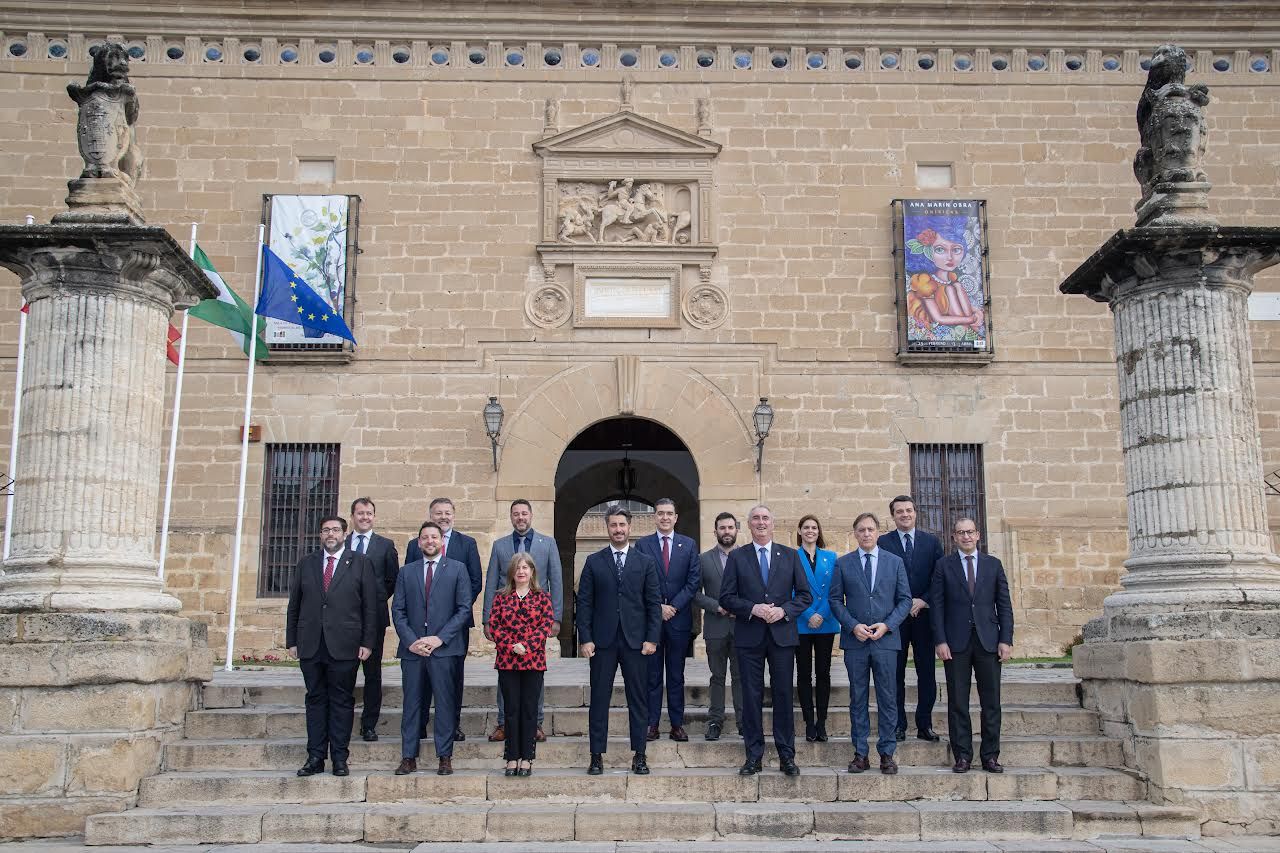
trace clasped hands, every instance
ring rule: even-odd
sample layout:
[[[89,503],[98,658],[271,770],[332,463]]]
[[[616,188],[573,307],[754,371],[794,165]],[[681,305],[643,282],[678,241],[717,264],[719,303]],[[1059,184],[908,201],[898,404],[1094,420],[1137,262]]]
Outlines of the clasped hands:
[[[366,647],[359,647],[357,656],[359,661],[366,661],[371,655],[371,649]],[[292,658],[297,659],[298,654],[296,645],[288,648],[288,653]]]
[[[880,622],[869,626],[859,623],[853,628],[853,633],[856,639],[863,642],[870,640],[879,640],[888,633],[889,629],[886,623]]]
[[[587,659],[595,655],[596,647],[594,642],[581,643],[580,649],[581,655]],[[642,643],[641,651],[642,655],[652,655],[656,653],[656,643],[646,641]]]
[[[422,656],[430,656],[433,651],[443,645],[441,638],[435,635],[431,635],[417,639],[409,647],[409,651]]]
[[[751,612],[752,616],[760,619],[770,624],[775,623],[785,618],[785,611],[781,607],[764,603],[758,603],[753,606]]]

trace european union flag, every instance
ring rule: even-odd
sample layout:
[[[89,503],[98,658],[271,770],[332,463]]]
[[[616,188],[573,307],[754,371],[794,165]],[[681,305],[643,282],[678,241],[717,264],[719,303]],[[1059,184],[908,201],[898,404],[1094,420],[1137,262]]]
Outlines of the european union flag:
[[[262,248],[263,256],[263,283],[255,314],[299,325],[307,329],[338,336],[356,343],[351,331],[338,312],[330,305],[302,278],[264,244]]]

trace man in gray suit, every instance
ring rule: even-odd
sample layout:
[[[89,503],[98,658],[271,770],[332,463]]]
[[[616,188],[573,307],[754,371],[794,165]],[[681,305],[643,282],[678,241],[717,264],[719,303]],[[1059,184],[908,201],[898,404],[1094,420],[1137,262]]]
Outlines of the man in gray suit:
[[[704,612],[703,634],[710,671],[710,696],[709,719],[705,739],[709,741],[718,740],[721,735],[725,717],[725,688],[726,668],[730,669],[735,717],[742,711],[742,690],[739,678],[737,659],[733,652],[733,616],[718,604],[724,568],[737,539],[738,525],[736,518],[730,512],[722,512],[715,518],[716,546],[701,554],[700,559],[702,592],[694,596],[698,605]],[[737,731],[741,734],[740,723]]]
[[[553,615],[552,636],[560,631],[563,609],[563,589],[562,566],[557,545],[554,539],[536,532],[532,527],[532,509],[529,500],[518,498],[510,504],[511,533],[496,539],[492,546],[486,574],[482,620],[485,638],[492,641],[488,625],[491,608],[496,593],[506,582],[508,565],[516,552],[527,552],[532,556],[537,570],[539,586],[548,592],[552,601]],[[492,742],[505,741],[505,711],[502,693],[497,691],[497,720],[495,729],[487,739]],[[539,743],[546,739],[543,729],[544,711],[544,691],[539,693],[536,739]]]

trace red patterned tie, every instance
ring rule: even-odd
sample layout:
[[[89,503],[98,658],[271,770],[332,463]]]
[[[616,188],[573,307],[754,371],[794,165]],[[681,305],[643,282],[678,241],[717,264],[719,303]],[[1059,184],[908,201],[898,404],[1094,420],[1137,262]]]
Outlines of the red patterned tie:
[[[436,560],[432,560],[427,562],[425,581],[425,598],[429,603],[429,598],[433,576],[433,571]]]
[[[668,573],[670,561],[670,537],[664,536],[662,538],[662,557],[664,574]]]
[[[323,589],[326,594],[330,586],[334,574],[335,566],[335,559],[332,555],[328,555],[323,575]]]

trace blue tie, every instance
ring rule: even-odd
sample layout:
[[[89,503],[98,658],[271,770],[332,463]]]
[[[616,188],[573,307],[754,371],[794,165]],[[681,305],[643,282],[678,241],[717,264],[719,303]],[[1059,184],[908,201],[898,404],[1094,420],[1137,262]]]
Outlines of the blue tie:
[[[759,562],[762,580],[767,588],[769,571],[768,549],[764,547],[759,547]]]
[[[358,537],[359,541],[357,548],[357,553],[364,554],[366,553],[366,535],[361,533]]]
[[[617,577],[620,584],[622,580],[624,563],[623,562],[622,553],[616,551],[614,552]]]
[[[913,552],[913,544],[911,534],[904,534],[904,552],[905,562],[909,565],[911,564]]]
[[[871,592],[873,581],[871,555],[870,553],[864,553],[864,564],[863,569],[867,587]]]

